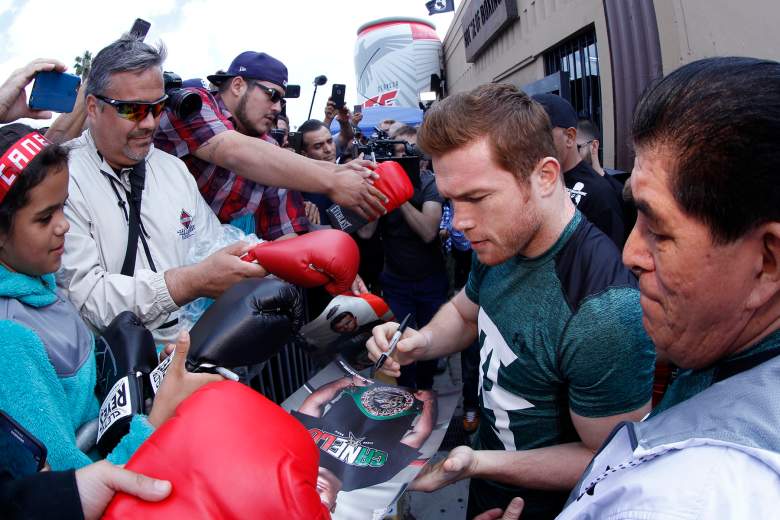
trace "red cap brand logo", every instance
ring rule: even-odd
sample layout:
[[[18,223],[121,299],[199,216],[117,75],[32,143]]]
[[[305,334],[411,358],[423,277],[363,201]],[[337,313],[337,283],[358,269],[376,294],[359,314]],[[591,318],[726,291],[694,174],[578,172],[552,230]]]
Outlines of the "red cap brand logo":
[[[37,132],[31,132],[20,139],[11,146],[0,159],[0,203],[3,200],[12,187],[29,163],[45,148],[51,144],[47,139]]]

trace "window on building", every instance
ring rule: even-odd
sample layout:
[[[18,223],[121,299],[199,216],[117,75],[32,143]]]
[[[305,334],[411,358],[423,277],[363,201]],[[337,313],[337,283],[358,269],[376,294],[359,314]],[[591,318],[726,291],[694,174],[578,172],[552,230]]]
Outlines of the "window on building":
[[[579,116],[589,118],[602,128],[602,120],[601,97],[599,67],[595,29],[591,26],[571,37],[547,51],[544,55],[545,75],[550,75],[560,72],[566,72],[569,78],[570,88],[570,100]]]

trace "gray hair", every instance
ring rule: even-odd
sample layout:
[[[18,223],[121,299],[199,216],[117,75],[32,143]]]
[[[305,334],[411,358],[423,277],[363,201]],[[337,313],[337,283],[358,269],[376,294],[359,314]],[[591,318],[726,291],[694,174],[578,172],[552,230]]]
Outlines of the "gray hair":
[[[167,55],[167,51],[162,41],[157,48],[150,46],[134,36],[126,34],[119,39],[102,49],[93,59],[87,82],[86,95],[102,94],[109,88],[112,75],[117,73],[128,72],[141,72],[153,67],[161,67]]]

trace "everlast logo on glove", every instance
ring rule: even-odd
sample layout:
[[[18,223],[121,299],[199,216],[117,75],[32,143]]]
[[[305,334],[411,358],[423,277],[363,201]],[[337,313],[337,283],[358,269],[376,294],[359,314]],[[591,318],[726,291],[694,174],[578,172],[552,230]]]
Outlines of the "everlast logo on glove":
[[[375,172],[380,176],[374,183],[374,187],[381,191],[388,199],[383,205],[388,213],[399,207],[410,199],[414,193],[414,188],[408,176],[402,166],[394,161],[386,161],[377,165]],[[332,226],[345,232],[350,233],[365,225],[368,221],[348,210],[337,205],[333,205],[326,210]]]
[[[335,204],[326,210],[326,213],[333,227],[347,233],[351,233],[356,231],[369,222],[352,211]]]

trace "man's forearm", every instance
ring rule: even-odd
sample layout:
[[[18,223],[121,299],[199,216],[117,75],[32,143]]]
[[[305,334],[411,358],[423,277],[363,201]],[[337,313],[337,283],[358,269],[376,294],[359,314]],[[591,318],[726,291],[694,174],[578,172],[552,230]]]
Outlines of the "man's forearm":
[[[428,344],[427,348],[420,351],[420,355],[417,359],[421,360],[436,359],[465,349],[473,342],[476,335],[476,324],[461,314],[457,307],[453,302],[460,294],[441,307],[429,324],[419,331],[426,336]]]
[[[334,397],[337,393],[351,384],[351,378],[341,378],[324,385],[316,390],[306,398],[299,408],[299,412],[315,417],[321,417],[322,407]]]
[[[574,487],[595,454],[581,443],[577,442],[535,449],[518,451],[487,450],[475,451],[475,462],[473,470],[469,472],[469,477],[477,477],[495,481],[510,485],[545,490],[569,490]]]
[[[366,240],[370,239],[374,234],[378,227],[378,219],[368,223],[363,226],[357,230],[357,234],[361,239]]]
[[[417,210],[411,203],[407,202],[399,207],[405,221],[409,226],[425,243],[429,243],[435,239],[438,235],[438,228],[441,217],[441,210],[438,217],[434,214],[425,214],[425,208],[421,211]]]
[[[169,269],[164,274],[165,282],[172,300],[180,307],[192,301],[200,296],[198,289],[197,279],[198,273],[196,266],[188,266]]]
[[[351,124],[349,120],[345,121],[338,119],[340,128],[339,135],[340,144],[342,148],[346,148],[353,139],[354,137],[354,132]]]
[[[263,185],[281,187],[305,192],[322,193],[328,194],[333,188],[333,164],[321,161],[315,161],[272,145],[261,140],[236,133],[206,146],[202,154],[196,152],[196,156],[230,170],[243,177]]]

